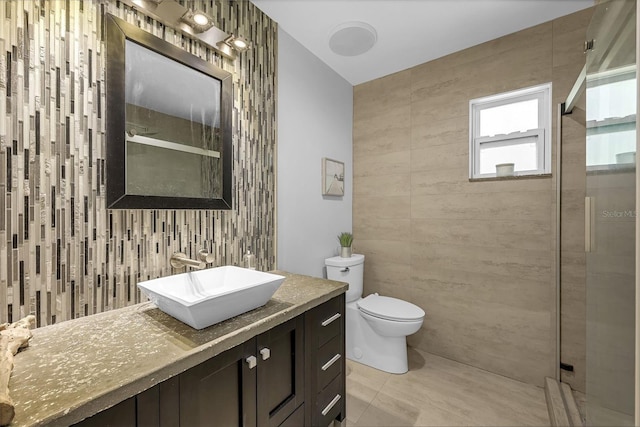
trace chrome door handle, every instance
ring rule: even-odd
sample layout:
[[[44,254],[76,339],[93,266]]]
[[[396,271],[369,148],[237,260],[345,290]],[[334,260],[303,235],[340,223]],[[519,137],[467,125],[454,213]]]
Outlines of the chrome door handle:
[[[270,358],[270,349],[265,347],[266,348],[261,349],[260,351],[261,357],[262,355],[262,360],[266,360]]]
[[[585,197],[585,252],[591,252],[595,249],[593,243],[593,230],[594,212],[595,204],[592,197]]]
[[[254,355],[247,357],[245,360],[249,367],[249,369],[252,369],[256,367],[257,363],[257,359]]]
[[[322,326],[325,327],[332,323],[334,321],[341,317],[341,314],[339,313],[335,313],[334,315],[328,318],[321,323]]]
[[[341,394],[337,394],[332,400],[321,412],[324,417],[338,402],[341,398]]]
[[[339,353],[334,356],[321,367],[321,371],[325,371],[331,367],[335,362],[341,358],[341,353],[340,355]]]

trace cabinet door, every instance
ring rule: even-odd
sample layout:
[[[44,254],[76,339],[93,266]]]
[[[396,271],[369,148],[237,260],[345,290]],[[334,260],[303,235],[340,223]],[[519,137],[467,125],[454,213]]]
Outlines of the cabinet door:
[[[96,414],[78,423],[73,425],[73,427],[136,427],[136,398],[132,397],[110,408]]]
[[[180,376],[180,426],[205,426],[210,425],[256,427],[256,367],[250,367],[247,358],[255,355],[256,340],[252,339],[246,343],[233,348],[188,370]]]
[[[258,392],[257,413],[259,426],[277,426],[284,422],[304,401],[304,348],[303,343],[304,323],[303,316],[299,316],[266,332],[257,337],[258,363]]]
[[[178,377],[173,377],[139,394],[76,424],[72,427],[127,427],[179,427]]]
[[[141,393],[136,396],[137,427],[179,427],[179,377],[175,376]]]

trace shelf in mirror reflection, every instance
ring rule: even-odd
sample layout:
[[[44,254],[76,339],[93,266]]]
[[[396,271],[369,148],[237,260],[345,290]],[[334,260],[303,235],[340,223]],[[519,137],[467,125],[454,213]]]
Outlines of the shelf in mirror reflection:
[[[187,145],[164,140],[157,139],[138,135],[130,136],[127,134],[125,137],[127,142],[131,142],[146,145],[177,151],[200,155],[215,158],[220,158],[220,151],[208,150],[197,147]]]

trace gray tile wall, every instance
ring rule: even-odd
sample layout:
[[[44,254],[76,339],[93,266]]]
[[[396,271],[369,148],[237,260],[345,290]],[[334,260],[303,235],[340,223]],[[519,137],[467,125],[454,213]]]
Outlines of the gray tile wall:
[[[167,261],[173,252],[182,251],[193,257],[202,247],[216,254],[216,264],[239,264],[248,245],[257,255],[259,269],[267,270],[275,267],[275,173],[275,94],[277,47],[277,25],[249,2],[224,0],[181,2],[187,6],[210,13],[222,30],[239,34],[251,41],[253,48],[233,62],[220,57],[201,44],[172,31],[115,0],[10,0],[0,3],[0,195],[0,322],[15,320],[32,312],[40,326],[134,304],[142,300],[136,282],[173,273]],[[106,210],[105,205],[105,95],[105,49],[101,33],[103,17],[107,11],[233,73],[234,73],[233,152],[233,210],[227,211],[153,210]]]

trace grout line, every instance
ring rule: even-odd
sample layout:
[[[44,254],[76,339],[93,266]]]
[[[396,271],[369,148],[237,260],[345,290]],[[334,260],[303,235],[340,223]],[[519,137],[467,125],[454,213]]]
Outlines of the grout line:
[[[366,408],[365,409],[360,415],[355,423],[356,424],[357,424],[364,414],[372,407],[372,403],[380,392],[380,390],[377,390],[376,393],[370,401]]]
[[[355,425],[357,425],[359,421],[362,417],[367,411],[371,406],[371,403],[369,403],[365,409],[353,423]]]
[[[375,389],[375,393],[374,395],[369,401],[365,409],[355,421],[352,422],[355,424],[357,424],[364,414],[371,408],[372,404],[372,403],[376,398],[391,376],[391,374],[386,373],[384,381],[380,384],[380,386]],[[375,368],[368,367],[367,365],[362,365],[365,366],[369,369],[374,369],[375,371]],[[349,390],[347,389],[345,394],[349,395]],[[354,361],[354,363],[360,363],[355,361]],[[348,409],[347,412],[348,414]],[[348,415],[347,418],[348,420]]]

